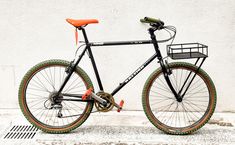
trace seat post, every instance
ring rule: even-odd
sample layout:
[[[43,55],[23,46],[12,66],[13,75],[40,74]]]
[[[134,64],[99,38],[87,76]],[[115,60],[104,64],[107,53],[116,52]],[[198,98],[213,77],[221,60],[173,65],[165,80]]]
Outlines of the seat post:
[[[85,27],[78,27],[79,30],[83,30],[82,31],[86,45],[87,44],[89,43],[86,33],[86,32],[84,28]]]

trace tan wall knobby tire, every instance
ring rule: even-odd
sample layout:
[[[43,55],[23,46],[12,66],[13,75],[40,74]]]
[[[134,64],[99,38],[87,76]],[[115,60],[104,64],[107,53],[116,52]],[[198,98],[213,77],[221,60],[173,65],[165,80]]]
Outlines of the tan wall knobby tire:
[[[173,128],[168,126],[161,122],[157,119],[156,118],[152,112],[149,102],[149,93],[151,86],[156,78],[162,73],[162,69],[160,68],[159,68],[150,75],[150,76],[147,80],[144,86],[142,94],[142,103],[144,111],[147,117],[154,126],[163,131],[167,133],[172,134],[182,135],[189,134],[197,130],[207,123],[208,121],[211,117],[215,109],[216,105],[216,90],[214,85],[211,79],[207,73],[201,69],[199,69],[198,74],[204,81],[209,91],[209,104],[207,110],[202,118],[197,122],[191,126],[182,128]],[[171,68],[185,68],[194,72],[198,69],[196,66],[189,63],[181,62],[178,62],[174,63],[170,63],[169,66]]]
[[[78,127],[83,123],[84,123],[89,116],[92,110],[93,106],[93,102],[88,102],[84,111],[84,112],[79,119],[70,124],[65,127],[51,127],[44,124],[39,121],[34,117],[33,116],[27,107],[26,98],[25,92],[26,92],[27,85],[30,80],[34,75],[38,71],[45,67],[56,65],[57,66],[61,66],[65,67],[69,66],[70,63],[68,61],[60,60],[48,60],[40,63],[31,68],[25,75],[22,80],[19,89],[18,96],[19,104],[24,116],[26,117],[29,122],[41,130],[48,133],[66,133],[71,131]],[[93,88],[93,85],[90,79],[86,73],[79,67],[77,67],[75,71],[82,79],[85,83],[87,89],[89,88]]]

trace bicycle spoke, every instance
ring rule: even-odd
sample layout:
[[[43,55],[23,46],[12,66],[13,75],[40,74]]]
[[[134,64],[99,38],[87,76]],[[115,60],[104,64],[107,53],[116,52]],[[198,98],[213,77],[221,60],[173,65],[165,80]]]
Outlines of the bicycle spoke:
[[[162,81],[160,78],[160,77],[156,79],[160,80],[160,82],[164,85],[167,90],[171,91],[165,81],[166,80]],[[159,83],[158,82],[158,84],[159,84]]]
[[[168,100],[173,100],[171,99],[166,99],[156,102],[152,103],[152,105],[153,105],[157,104],[162,103]],[[152,100],[152,102],[153,102],[153,101]]]
[[[189,112],[196,118],[191,117],[192,121],[194,121],[195,122],[196,121],[195,118],[198,120],[199,119],[201,118],[196,115],[196,113],[193,112],[197,112],[198,113],[197,111],[194,111],[193,110]],[[190,106],[190,108],[195,109],[190,104],[188,104]],[[187,109],[189,110],[188,107],[184,106]],[[187,104],[187,103],[186,103]],[[190,116],[191,116],[191,115]]]
[[[176,90],[177,87],[176,86],[175,81],[172,80],[172,77],[169,77],[171,83],[174,89]]]
[[[60,81],[60,86],[61,86],[65,79],[65,70],[63,70],[63,75]],[[60,71],[61,71],[61,70],[60,69]]]
[[[188,100],[183,100],[187,103],[190,103],[197,107],[198,108],[202,109],[203,111],[203,109],[198,106],[207,107],[207,105],[197,104],[199,103],[194,103]]]
[[[32,96],[34,96],[42,98],[48,98],[44,96],[31,93],[27,93],[29,92],[25,93]]]
[[[43,87],[43,88],[49,92],[49,91],[39,78],[36,76],[37,79]],[[36,80],[33,79],[33,81],[37,82],[36,81]]]
[[[171,106],[173,103],[174,105],[174,100],[172,103],[165,105],[161,106],[156,110],[161,110],[163,108]],[[153,109],[153,108],[152,107],[152,109]]]
[[[65,92],[70,92],[75,89],[78,89],[85,86],[82,84],[81,85],[82,81],[80,81],[80,82],[76,84],[72,87],[65,90],[64,92],[67,93]],[[79,84],[80,84],[80,85],[79,86]]]
[[[191,122],[193,121],[189,121],[191,120],[189,119],[194,120],[191,116],[186,109],[186,106],[185,108],[183,101],[182,103],[182,107],[184,111],[184,113],[185,113],[188,120],[188,122],[191,126],[193,124]]]
[[[66,92],[68,88],[69,89],[70,86],[73,85],[73,83],[75,83],[77,81],[78,77],[75,80],[72,79],[74,78],[74,73],[72,74],[70,78],[70,85],[69,84],[68,82],[66,87],[67,87],[66,89],[64,89],[64,92]],[[73,80],[73,81],[72,80]]]
[[[41,101],[45,101],[45,98],[35,98],[37,99],[33,98],[35,99],[29,99],[32,101],[27,101],[27,104],[32,104],[30,103]]]
[[[76,91],[78,90],[74,91],[71,91],[68,93],[73,94],[83,94],[88,90],[86,89],[87,90],[82,90]]]
[[[174,73],[172,73],[173,77],[175,81],[174,80],[175,84],[175,89],[177,93],[179,89],[178,90],[177,77],[177,69],[176,71],[176,75],[175,77]]]
[[[195,102],[208,102],[208,100],[197,100],[188,98],[184,98],[184,100],[187,100]]]
[[[168,120],[167,119],[166,123],[167,125],[170,119],[172,122],[171,118],[173,117],[174,113],[174,111],[172,111],[172,113]],[[175,110],[178,106],[176,104]]]
[[[204,95],[200,96],[195,96],[191,95],[191,96],[184,97],[185,99],[192,98],[209,98],[209,95],[203,96]]]
[[[191,90],[197,89],[196,88],[192,88],[201,80],[199,79],[197,79],[197,81],[195,76],[194,80],[188,89],[188,91]],[[201,84],[197,85],[200,86],[205,82],[201,82]],[[196,80],[196,81],[195,82],[195,80]],[[196,87],[197,87],[197,86],[196,86]]]
[[[165,112],[166,115],[167,111],[168,113],[171,107],[174,103],[174,100],[172,103],[167,106],[164,106],[165,109],[163,110],[160,109],[162,108],[158,108],[158,112],[161,111],[160,113],[162,113],[158,115],[159,119],[161,115],[162,117]]]
[[[49,92],[46,87],[37,82],[36,80],[32,79],[33,83],[32,81],[31,84],[32,86],[41,90],[46,91],[44,92]],[[35,85],[33,82],[34,82],[38,85]]]
[[[171,91],[167,90],[164,89],[159,87],[153,86],[151,87],[158,89],[159,89],[163,91],[171,94]]]
[[[44,69],[43,72],[44,70],[44,74],[46,74],[45,80],[47,77],[48,82],[53,88],[55,90],[54,84],[53,83],[51,79],[52,79],[47,72],[48,71]],[[49,69],[50,71],[50,68]],[[43,74],[43,76],[44,76],[44,75]]]
[[[195,90],[202,86],[202,83],[200,84],[196,87],[191,89],[188,89],[188,91],[186,93],[189,93],[190,94],[190,93],[194,93]],[[202,89],[207,89],[206,87],[202,88]],[[201,90],[201,89],[200,90]]]
[[[49,68],[49,71],[51,83],[54,87],[53,88],[55,89],[55,86],[54,85],[56,84],[52,82],[55,82],[53,80],[53,76],[51,70],[51,68]]]
[[[154,91],[152,90],[150,91],[157,95],[154,96],[159,97],[168,98],[172,99],[172,98],[162,94]],[[153,96],[153,95],[152,94],[152,96]]]
[[[183,69],[181,69],[181,72],[179,85],[180,89],[179,87],[180,90],[182,86],[181,83],[182,79]]]
[[[44,79],[48,82],[48,85],[49,83],[54,90],[56,89],[54,87],[53,84],[51,84],[50,80],[49,80],[40,72],[39,72]]]

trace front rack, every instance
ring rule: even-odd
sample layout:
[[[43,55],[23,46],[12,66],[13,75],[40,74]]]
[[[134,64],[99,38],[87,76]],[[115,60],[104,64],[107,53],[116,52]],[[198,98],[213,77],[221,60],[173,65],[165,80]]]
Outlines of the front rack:
[[[205,60],[208,56],[208,46],[198,43],[184,43],[182,44],[175,44],[167,45],[167,55],[173,59],[187,59],[196,58],[196,62],[194,64],[196,68],[196,70],[194,71],[190,71],[190,72],[186,78],[185,82],[183,83],[182,87],[179,92],[180,95],[182,92],[183,91],[183,95],[186,93],[193,81]],[[186,87],[184,90],[184,92],[183,89],[185,87]],[[201,60],[201,62],[198,61]]]
[[[175,44],[167,45],[167,55],[173,59],[182,59],[199,58],[204,58],[208,57],[208,46],[207,46],[203,44],[197,43],[184,43],[182,44]]]

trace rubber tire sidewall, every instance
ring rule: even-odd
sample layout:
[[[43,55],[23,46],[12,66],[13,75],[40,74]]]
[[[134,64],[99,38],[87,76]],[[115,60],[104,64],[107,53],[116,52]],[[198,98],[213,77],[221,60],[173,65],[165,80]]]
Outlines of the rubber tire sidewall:
[[[87,105],[86,110],[81,118],[77,122],[73,122],[73,123],[65,128],[52,128],[42,124],[34,117],[32,115],[28,109],[26,104],[25,93],[25,88],[26,88],[29,81],[30,81],[34,74],[36,74],[38,70],[43,69],[41,68],[54,65],[65,66],[65,67],[69,66],[70,62],[63,60],[53,59],[55,60],[50,60],[44,61],[36,65],[29,70],[25,75],[22,80],[19,88],[18,97],[20,108],[23,114],[29,122],[35,126],[39,129],[45,132],[50,133],[66,133],[71,131],[75,129],[84,123],[89,116],[92,110],[94,102],[91,102]],[[75,71],[76,71],[83,80],[85,82],[87,89],[89,88],[93,88],[93,85],[89,77],[81,68],[77,66]]]
[[[210,84],[206,87],[210,87],[212,91],[208,93],[210,93],[210,99],[209,106],[210,104],[209,110],[206,115],[207,116],[203,119],[204,120],[199,122],[201,123],[197,125],[192,128],[183,130],[173,130],[168,128],[163,124],[156,120],[155,116],[154,116],[148,103],[149,99],[148,100],[149,90],[153,82],[156,78],[162,71],[162,70],[163,69],[159,68],[156,70],[150,75],[145,84],[142,93],[142,103],[144,111],[147,117],[154,126],[168,134],[183,135],[192,133],[199,129],[207,123],[211,117],[214,112],[216,105],[216,90],[213,82],[207,73],[201,69],[199,69],[198,73],[207,84]],[[183,62],[176,62],[174,63],[169,63],[169,66],[170,68],[175,67],[183,67],[194,70],[194,71],[197,70],[197,66],[193,65],[189,63]]]

